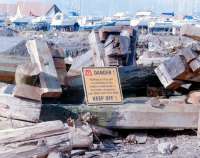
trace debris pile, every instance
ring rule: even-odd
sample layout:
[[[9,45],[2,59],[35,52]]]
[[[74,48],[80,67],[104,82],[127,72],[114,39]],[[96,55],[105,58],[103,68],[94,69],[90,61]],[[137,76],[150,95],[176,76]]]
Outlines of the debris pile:
[[[153,37],[143,40],[144,43],[137,43],[137,37],[135,31],[132,27],[125,27],[117,26],[115,27],[104,27],[97,31],[93,31],[89,34],[87,33],[88,40],[85,44],[84,50],[75,47],[67,49],[59,41],[55,42],[55,35],[50,39],[44,36],[40,37],[27,37],[27,41],[22,38],[14,37],[1,37],[7,42],[14,38],[16,42],[11,42],[9,49],[5,48],[0,55],[0,147],[0,157],[18,158],[47,157],[52,158],[66,156],[76,157],[83,155],[90,157],[95,155],[99,156],[104,152],[115,152],[112,157],[117,157],[117,151],[131,145],[135,147],[126,153],[127,153],[134,150],[135,154],[145,149],[139,149],[140,145],[148,144],[150,147],[152,142],[147,139],[152,136],[147,136],[147,134],[135,133],[124,136],[121,136],[115,131],[129,129],[195,129],[199,128],[199,111],[200,91],[198,91],[200,70],[200,48],[198,32],[199,28],[192,28],[193,31],[189,32],[187,30],[182,34],[189,37],[173,37],[172,41],[166,42],[172,37],[159,37],[159,39]],[[123,104],[117,105],[86,106],[84,103],[84,94],[79,104],[72,105],[68,103],[63,105],[61,100],[67,96],[77,101],[79,93],[83,93],[83,84],[81,76],[82,67],[91,67],[89,66],[104,67],[114,66],[118,67],[120,80],[124,98]],[[179,147],[176,142],[163,141],[155,143],[152,148],[159,154],[166,155],[176,153]],[[136,47],[144,54],[137,53],[139,59],[137,60],[136,53]],[[101,136],[107,136],[110,140],[101,140]],[[54,100],[47,104],[44,100]],[[22,54],[15,53],[23,49]],[[135,98],[131,98],[133,93]],[[72,61],[69,57],[73,57]]]
[[[56,152],[70,155],[72,149],[87,148],[91,148],[93,144],[93,133],[102,134],[101,129],[105,135],[109,130],[87,125],[76,126],[67,122],[65,124],[60,121],[54,121],[40,122],[41,120],[42,98],[59,98],[62,92],[61,83],[57,74],[57,70],[66,68],[60,64],[64,63],[64,58],[53,57],[51,52],[46,42],[39,40],[29,40],[26,44],[30,58],[26,57],[6,56],[4,57],[9,59],[4,62],[16,62],[14,66],[12,74],[9,77],[2,73],[1,81],[11,82],[15,79],[15,84],[4,84],[2,83],[0,91],[1,91],[0,98],[0,115],[1,119],[0,124],[1,141],[0,146],[1,146],[0,157],[21,158],[41,157],[51,156]],[[9,64],[4,66],[9,68]],[[22,58],[26,58],[23,61]]]
[[[199,66],[198,68],[199,60],[199,54],[198,56],[199,49],[198,51],[199,44],[195,44],[197,45],[193,45],[181,50],[178,54],[174,56],[162,63],[159,67],[154,70],[161,81],[165,88],[170,88],[175,89],[180,87],[184,82],[185,81],[189,81],[193,82],[197,81],[198,83],[198,79],[196,79],[198,76]],[[182,80],[182,84],[181,82]]]
[[[137,35],[134,28],[130,27],[124,27],[117,26],[113,27],[104,27],[97,31],[93,31],[89,34],[89,38],[90,50],[84,54],[73,58],[73,61],[65,60],[65,63],[70,66],[69,70],[67,74],[65,85],[67,88],[67,93],[72,95],[70,97],[74,95],[70,93],[73,92],[77,95],[83,92],[83,85],[82,80],[80,75],[81,73],[82,67],[91,67],[89,66],[104,67],[115,66],[119,67],[119,75],[123,91],[125,97],[127,92],[133,93],[137,96],[146,95],[147,93],[151,95],[148,96],[152,96],[149,91],[150,90],[156,87],[156,89],[162,89],[160,82],[154,72],[154,67],[149,66],[145,67],[136,65],[136,49]],[[85,98],[82,95],[81,98]]]
[[[130,27],[121,27],[115,26],[117,27],[104,27],[97,32],[93,31],[90,34],[88,38],[89,38],[90,50],[84,54],[75,58],[73,62],[69,71],[69,73],[77,72],[78,70],[80,73],[81,67],[88,66],[98,66],[102,67],[107,66],[121,66],[136,65],[136,58],[135,54],[136,44],[136,36],[134,33],[134,29]]]
[[[175,55],[179,51],[180,51],[184,48],[196,43],[198,42],[190,38],[184,36],[180,36],[164,35],[166,36],[148,34],[146,35],[140,35],[137,44],[137,52],[138,58],[137,63],[138,65],[149,66],[157,66],[163,62],[163,61],[167,60],[171,57]]]

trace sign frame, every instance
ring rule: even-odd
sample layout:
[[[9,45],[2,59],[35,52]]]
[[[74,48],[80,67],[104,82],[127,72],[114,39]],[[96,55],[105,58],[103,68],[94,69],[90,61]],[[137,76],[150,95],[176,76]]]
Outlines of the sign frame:
[[[118,67],[111,66],[113,67],[82,67],[81,75],[82,77],[83,85],[84,89],[85,99],[87,105],[95,105],[93,106],[102,105],[119,105],[123,103],[123,95],[122,91],[120,78],[119,75]],[[86,81],[84,75],[84,69],[104,69],[107,68],[115,69],[116,73],[117,80],[119,84],[118,83],[119,88],[118,86],[120,93],[120,97],[121,101],[119,102],[104,102],[90,103],[88,99],[88,94],[86,86]]]

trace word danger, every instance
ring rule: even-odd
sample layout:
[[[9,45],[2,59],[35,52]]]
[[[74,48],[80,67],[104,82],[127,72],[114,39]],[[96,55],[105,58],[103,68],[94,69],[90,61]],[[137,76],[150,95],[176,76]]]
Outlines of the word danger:
[[[94,70],[92,73],[92,70],[85,70],[85,75],[87,76],[100,75],[111,75],[112,73],[112,71],[110,70]]]

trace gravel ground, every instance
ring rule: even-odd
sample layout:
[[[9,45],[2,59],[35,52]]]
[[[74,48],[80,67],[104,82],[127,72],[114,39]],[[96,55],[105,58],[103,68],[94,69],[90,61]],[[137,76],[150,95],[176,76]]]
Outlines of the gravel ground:
[[[85,152],[84,155],[76,155],[71,157],[76,158],[199,158],[200,156],[200,144],[197,138],[196,133],[197,132],[189,130],[183,131],[176,131],[154,130],[155,131],[148,132],[148,135],[147,140],[145,144],[136,144],[124,143],[124,139],[123,138],[111,139],[105,139],[102,141],[103,147],[101,147],[97,150],[95,151]],[[171,153],[173,154],[163,154],[159,153],[158,148],[158,144],[163,143],[165,142],[169,142],[173,144],[178,147]]]

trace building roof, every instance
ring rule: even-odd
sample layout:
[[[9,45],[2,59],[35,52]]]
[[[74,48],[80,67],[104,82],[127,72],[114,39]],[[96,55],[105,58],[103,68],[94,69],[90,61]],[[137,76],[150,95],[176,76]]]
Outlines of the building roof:
[[[18,2],[17,4],[18,8],[19,6],[20,12],[23,16],[42,16],[46,15],[49,11],[50,10],[54,7],[56,6],[54,4],[46,3],[36,2],[38,1],[34,2],[26,2],[22,1],[24,2]]]
[[[37,1],[19,1],[15,4],[0,4],[0,15],[4,15],[13,16],[17,13],[17,9],[20,10],[20,14],[25,17],[30,16],[43,16],[49,13],[50,10],[55,8],[57,12],[61,10],[54,4],[50,3],[44,3]]]

